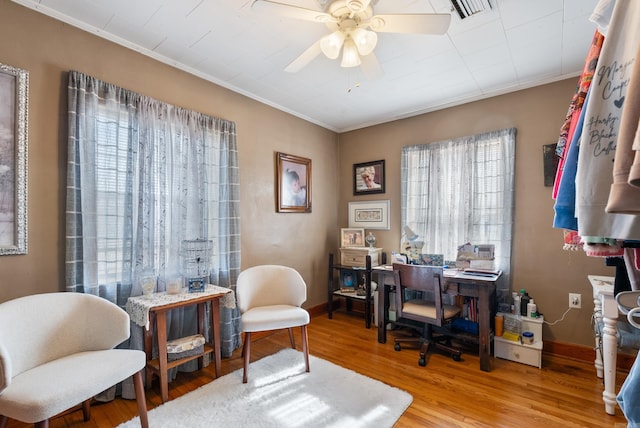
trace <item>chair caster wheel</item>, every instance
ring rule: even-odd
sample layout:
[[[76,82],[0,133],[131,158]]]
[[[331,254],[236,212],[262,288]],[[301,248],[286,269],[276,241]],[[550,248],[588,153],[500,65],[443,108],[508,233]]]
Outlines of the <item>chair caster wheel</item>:
[[[453,356],[452,354],[452,359],[455,361],[461,361],[461,356],[456,354],[454,354]]]
[[[401,349],[401,345],[398,343],[397,342],[394,346],[394,350],[396,351],[400,351]]]
[[[420,358],[418,362],[419,366],[424,367],[426,366],[426,359],[424,358]]]

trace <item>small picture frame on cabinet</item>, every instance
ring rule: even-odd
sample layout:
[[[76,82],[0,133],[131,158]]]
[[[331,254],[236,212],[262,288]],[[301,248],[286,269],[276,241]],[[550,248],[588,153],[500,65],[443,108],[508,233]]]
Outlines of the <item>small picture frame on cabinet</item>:
[[[340,237],[341,247],[345,248],[352,247],[365,247],[365,241],[364,228],[342,228]]]

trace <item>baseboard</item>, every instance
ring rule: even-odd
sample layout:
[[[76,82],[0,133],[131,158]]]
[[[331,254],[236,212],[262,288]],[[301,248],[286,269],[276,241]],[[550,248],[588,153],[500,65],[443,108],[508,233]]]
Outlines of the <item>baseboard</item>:
[[[595,348],[581,345],[560,342],[544,341],[543,355],[546,354],[551,354],[573,359],[590,362],[595,362]],[[636,354],[624,352],[619,350],[617,354],[617,358],[616,362],[617,370],[626,371],[630,370],[636,358]]]
[[[327,316],[328,310],[327,303],[324,303],[310,308],[306,308],[312,318],[314,317],[321,316]],[[335,307],[335,302],[334,305]]]

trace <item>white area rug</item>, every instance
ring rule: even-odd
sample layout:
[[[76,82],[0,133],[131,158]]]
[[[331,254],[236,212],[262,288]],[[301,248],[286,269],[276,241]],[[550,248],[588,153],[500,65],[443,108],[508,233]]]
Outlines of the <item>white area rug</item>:
[[[170,427],[264,427],[303,428],[320,427],[392,427],[413,400],[409,393],[310,355],[310,373],[304,372],[304,358],[301,352],[291,349],[286,349],[250,364],[247,384],[242,384],[242,368],[226,375],[198,389],[149,411],[149,424],[151,428]],[[120,428],[139,427],[139,417],[120,425]]]

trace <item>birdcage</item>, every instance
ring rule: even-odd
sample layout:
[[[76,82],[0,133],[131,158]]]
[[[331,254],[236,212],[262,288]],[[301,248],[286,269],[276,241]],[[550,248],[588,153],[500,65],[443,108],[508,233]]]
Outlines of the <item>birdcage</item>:
[[[212,240],[197,239],[195,240],[185,240],[181,241],[180,253],[182,260],[182,274],[188,287],[190,292],[194,292],[203,291],[208,281],[212,246]]]

